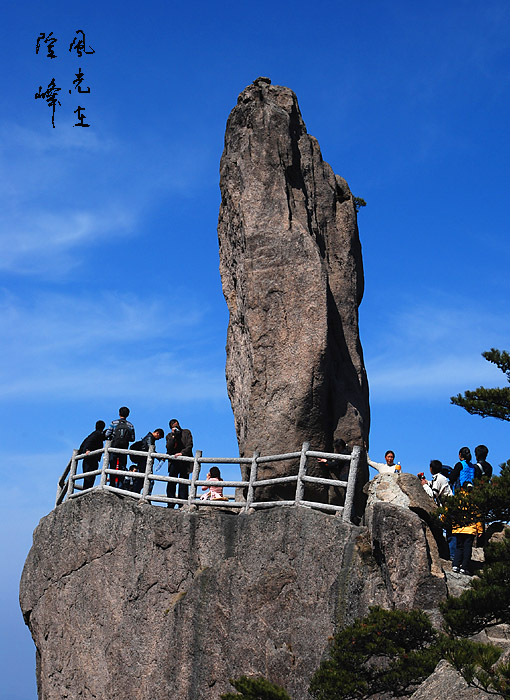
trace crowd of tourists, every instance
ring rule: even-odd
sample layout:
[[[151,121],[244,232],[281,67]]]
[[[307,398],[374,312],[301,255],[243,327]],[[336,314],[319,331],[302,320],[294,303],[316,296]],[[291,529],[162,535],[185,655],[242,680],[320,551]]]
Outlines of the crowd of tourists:
[[[129,455],[132,464],[127,465],[128,455],[110,451],[108,467],[116,473],[109,474],[109,484],[116,488],[140,494],[143,487],[148,458],[145,454],[160,440],[165,437],[165,431],[161,428],[150,431],[140,440],[136,441],[134,425],[128,420],[130,409],[124,406],[119,409],[119,417],[112,421],[107,429],[104,420],[97,421],[94,431],[84,439],[79,449],[79,454],[85,454],[82,463],[83,473],[97,471],[102,454],[89,454],[102,449],[106,439],[112,448],[132,450],[143,454]],[[493,468],[487,460],[488,448],[484,445],[479,445],[474,449],[476,462],[473,462],[470,448],[462,447],[459,451],[459,460],[453,468],[436,459],[430,461],[431,479],[426,479],[424,472],[417,475],[427,494],[440,506],[447,505],[446,498],[460,492],[468,493],[479,480],[491,481]],[[176,457],[193,457],[193,438],[190,429],[182,428],[176,418],[169,420],[169,431],[166,435],[166,451],[169,477],[187,480],[193,463]],[[472,549],[476,536],[482,533],[482,524],[477,522],[461,526],[453,525],[445,530],[454,572],[471,575],[471,563]],[[205,479],[211,484],[202,487],[202,499],[212,499],[229,500],[223,494],[221,473],[218,467],[212,466]],[[401,463],[395,461],[395,452],[387,449],[384,463],[375,462],[367,456],[368,464],[382,474],[401,473]],[[169,480],[166,487],[166,497],[173,499],[177,498],[184,501],[188,500],[188,484]],[[337,477],[342,480],[348,477],[350,463],[318,458],[318,462],[325,462],[328,467],[341,468],[342,474]],[[349,454],[345,441],[337,439],[334,445],[335,454]],[[88,475],[83,478],[82,489],[89,489],[94,486],[96,475]],[[150,480],[148,493],[152,493],[155,480]],[[168,507],[174,508],[176,504],[168,503]]]
[[[78,450],[79,454],[87,454],[102,449],[105,441],[110,441],[111,448],[126,449],[148,453],[150,448],[155,446],[157,441],[165,438],[165,431],[161,428],[150,431],[141,440],[135,441],[135,428],[128,419],[130,412],[128,407],[124,406],[119,409],[119,417],[112,421],[107,429],[103,420],[97,421],[93,432],[84,439]],[[142,455],[129,455],[131,463],[128,468],[128,455],[110,451],[109,460],[109,468],[118,472],[130,471],[128,476],[122,473],[109,475],[109,484],[116,488],[141,494],[144,481],[142,477],[146,472],[148,456]],[[193,438],[190,430],[181,426],[176,418],[169,420],[169,431],[166,436],[166,454],[174,458],[193,456]],[[223,489],[220,485],[222,478],[218,467],[211,467],[205,479],[211,482],[210,486],[202,486],[202,499],[215,499],[228,500],[223,494]],[[189,460],[167,459],[169,476],[182,479],[188,479],[191,464]],[[188,499],[188,484],[168,480],[166,488],[166,497],[175,499],[177,490],[177,498],[183,500]],[[82,469],[84,473],[98,470],[101,454],[93,454],[82,459]],[[83,478],[82,489],[89,489],[94,486],[96,475],[90,475]],[[150,494],[154,485],[154,481],[150,480]],[[175,503],[169,503],[168,507],[175,508]]]
[[[439,506],[447,506],[446,497],[450,497],[461,492],[468,494],[475,484],[484,479],[487,483],[492,479],[493,470],[492,466],[487,460],[489,450],[486,445],[480,444],[474,449],[476,462],[473,462],[471,452],[468,447],[462,447],[459,451],[459,460],[453,468],[444,464],[439,460],[430,460],[430,467],[431,479],[426,479],[424,472],[417,475],[426,492],[435,502]],[[453,524],[445,529],[449,548],[450,558],[453,563],[452,570],[456,573],[472,575],[472,550],[476,537],[483,533],[483,525],[480,521],[457,526]],[[389,449],[385,454],[385,463],[378,463],[368,459],[369,465],[376,469],[380,474],[399,473],[401,469],[400,463],[395,464],[395,453]]]
[[[468,494],[475,484],[483,480],[487,482],[491,480],[493,472],[492,465],[487,461],[488,449],[486,445],[478,445],[475,449],[475,463],[473,463],[470,448],[462,447],[459,451],[459,460],[452,469],[437,460],[430,461],[431,480],[427,480],[424,474],[419,475],[423,487],[439,506],[448,506],[445,497],[461,493]],[[459,525],[453,524],[447,527],[446,532],[451,559],[453,563],[452,570],[456,573],[472,575],[472,550],[476,537],[483,534],[483,525],[481,521]]]

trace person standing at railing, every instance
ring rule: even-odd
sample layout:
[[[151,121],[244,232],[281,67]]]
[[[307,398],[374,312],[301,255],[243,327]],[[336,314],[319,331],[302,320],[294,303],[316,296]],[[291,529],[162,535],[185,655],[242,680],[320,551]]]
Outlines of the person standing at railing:
[[[337,479],[341,481],[347,481],[350,467],[350,461],[344,460],[317,458],[317,461],[325,464],[328,471],[327,477]],[[344,505],[346,489],[343,487],[330,486],[328,489],[328,503],[335,505]],[[346,455],[350,455],[346,442],[341,438],[334,439],[334,452],[337,454]]]
[[[129,407],[124,406],[119,409],[119,418],[113,421],[107,429],[105,433],[106,439],[111,441],[111,448],[128,449],[129,443],[135,441],[135,430],[133,424],[126,420],[130,413]],[[125,470],[127,463],[127,454],[110,453],[110,469],[114,469]],[[110,485],[121,489],[123,485],[123,477],[110,475]]]
[[[187,456],[192,457],[193,439],[190,429],[181,429],[178,419],[173,419],[169,421],[170,431],[166,437],[167,454],[174,456]],[[168,475],[174,477],[188,479],[189,470],[189,461],[169,460],[168,467]],[[188,496],[188,485],[179,483],[178,494],[179,499],[187,500]],[[175,498],[176,490],[176,482],[167,482],[166,494],[170,498]],[[166,505],[170,508],[174,508],[176,504],[170,503]]]
[[[143,439],[136,442],[131,445],[129,449],[134,450],[148,452],[150,447],[151,446],[155,446],[156,441],[162,439],[164,436],[164,431],[161,427],[153,431],[148,433]],[[130,471],[134,471],[145,474],[147,466],[147,457],[143,457],[138,455],[130,455],[130,460],[135,463],[130,467]],[[135,493],[140,493],[143,486],[143,478],[131,478],[131,485],[129,490]],[[150,482],[150,487],[153,485],[153,481]],[[152,493],[152,488],[148,492]]]
[[[324,463],[328,466],[327,467],[333,470],[342,471],[348,471],[349,463],[342,460],[321,458],[317,458],[317,462]],[[334,440],[334,453],[344,455],[349,455],[350,453],[344,440],[340,438]],[[338,477],[340,480],[340,473]]]
[[[79,448],[79,454],[87,453],[103,448],[105,437],[104,428],[105,430],[105,422],[100,420],[95,423],[95,430],[84,439]],[[82,461],[82,469],[83,473],[98,470],[101,454],[97,454],[90,457],[85,457]],[[93,488],[96,476],[88,476],[83,479],[83,489]]]

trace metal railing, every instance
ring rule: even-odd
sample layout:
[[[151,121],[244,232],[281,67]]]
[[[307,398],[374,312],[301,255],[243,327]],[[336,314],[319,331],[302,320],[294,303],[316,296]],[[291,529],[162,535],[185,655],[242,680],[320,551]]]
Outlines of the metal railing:
[[[74,450],[70,461],[59,480],[55,506],[61,504],[64,500],[78,497],[93,490],[104,489],[129,497],[155,503],[187,505],[191,507],[217,507],[237,509],[244,513],[249,510],[285,506],[301,506],[333,512],[342,512],[343,520],[352,522],[354,514],[354,497],[360,466],[361,448],[355,446],[349,456],[310,450],[307,442],[303,443],[301,451],[278,455],[262,456],[257,452],[250,458],[204,458],[201,451],[197,450],[194,457],[177,457],[153,451],[155,446],[150,446],[149,452],[111,447],[111,441],[106,441],[104,448],[84,454],[78,454],[78,450]],[[201,464],[245,464],[249,466],[249,479],[213,482],[199,478]],[[349,473],[346,481],[307,475],[308,458],[320,458],[342,462],[350,462]],[[344,506],[304,499],[305,486],[312,484],[345,488]],[[258,465],[299,458],[299,467],[296,475],[257,480]],[[173,477],[153,473],[154,459],[190,462],[192,466],[190,478]],[[212,486],[244,488],[245,496],[240,500],[235,500],[233,495],[226,500],[213,499],[203,500],[197,497],[197,486]],[[256,488],[296,483],[295,497],[291,500],[255,500]],[[109,468],[111,454],[130,455],[147,459],[146,472],[137,472]],[[184,484],[189,487],[188,499],[174,498],[152,493],[152,487],[157,482]],[[114,478],[125,478],[144,479],[140,494],[107,484],[108,476],[111,482]],[[82,459],[103,454],[102,467],[94,471],[77,473],[78,464]],[[100,485],[85,489],[78,483],[88,477],[100,476]]]

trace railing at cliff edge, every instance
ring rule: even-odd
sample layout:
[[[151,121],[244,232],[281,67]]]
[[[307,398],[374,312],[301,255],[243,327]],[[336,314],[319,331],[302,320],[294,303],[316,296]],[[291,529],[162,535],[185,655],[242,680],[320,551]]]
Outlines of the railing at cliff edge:
[[[119,494],[153,503],[177,504],[199,507],[217,507],[237,509],[244,513],[249,510],[282,506],[301,506],[334,512],[342,512],[343,520],[351,522],[354,518],[354,496],[360,468],[361,447],[355,446],[349,456],[310,450],[307,442],[303,443],[301,451],[276,455],[262,456],[257,452],[250,458],[204,458],[201,451],[197,450],[194,457],[177,457],[155,452],[153,446],[146,452],[111,447],[111,442],[107,441],[102,449],[85,454],[78,454],[78,450],[74,450],[70,461],[59,480],[55,506],[59,505],[66,499],[75,498],[94,490],[105,489]],[[233,500],[233,496],[227,500],[203,500],[197,497],[197,486],[211,486],[211,482],[199,478],[201,464],[245,464],[250,466],[249,480],[230,480],[221,482],[221,487],[235,487],[245,489],[246,497],[239,501]],[[351,462],[347,481],[307,475],[308,457]],[[345,500],[343,506],[304,500],[304,489],[307,484],[313,484],[345,488]],[[257,480],[258,465],[299,458],[299,469],[296,475]],[[172,477],[153,473],[154,459],[163,461],[174,460],[192,462],[191,478]],[[256,501],[254,497],[256,488],[296,483],[295,499],[289,500]],[[111,453],[147,457],[146,473],[111,469],[109,465]],[[152,493],[152,485],[158,481],[167,483],[186,484],[189,488],[189,499],[172,498]],[[107,484],[108,475],[144,479],[141,493],[132,492]],[[86,457],[103,454],[102,468],[93,471],[77,473],[78,463]],[[85,489],[75,483],[91,476],[100,476],[100,485]]]

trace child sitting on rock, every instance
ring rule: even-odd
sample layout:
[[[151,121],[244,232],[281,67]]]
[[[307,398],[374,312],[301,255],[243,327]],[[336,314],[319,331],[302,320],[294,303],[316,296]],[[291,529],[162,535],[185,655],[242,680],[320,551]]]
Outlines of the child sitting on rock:
[[[223,500],[228,501],[228,497],[223,497],[223,487],[210,484],[212,485],[210,487],[206,486],[202,486],[202,490],[207,491],[207,493],[201,495],[201,500]],[[221,477],[220,471],[218,467],[212,466],[206,477],[207,480],[213,482],[220,482],[224,480]]]

